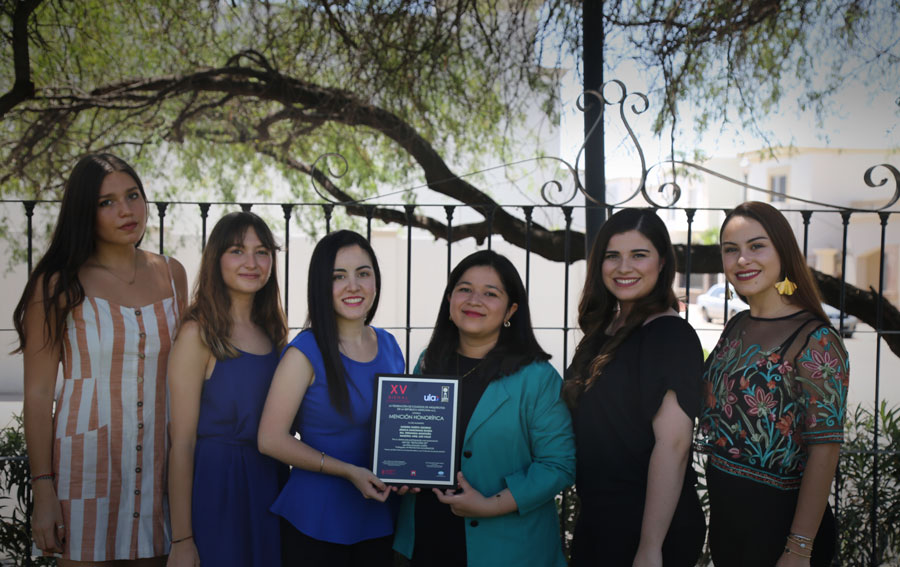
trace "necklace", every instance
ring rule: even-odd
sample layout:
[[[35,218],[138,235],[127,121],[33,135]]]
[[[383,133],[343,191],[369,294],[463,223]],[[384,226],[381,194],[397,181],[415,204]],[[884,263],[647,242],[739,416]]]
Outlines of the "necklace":
[[[473,372],[480,366],[484,360],[483,358],[470,369],[459,377],[461,379],[465,378]],[[460,356],[458,352],[456,355],[456,374],[459,375],[460,373],[459,364]]]
[[[112,275],[117,279],[121,281],[127,285],[132,285],[136,282],[137,264],[137,253],[135,253],[134,258],[134,264],[132,277],[128,280],[120,276],[107,266],[98,262],[99,261],[94,260],[94,263],[99,267],[105,270]]]

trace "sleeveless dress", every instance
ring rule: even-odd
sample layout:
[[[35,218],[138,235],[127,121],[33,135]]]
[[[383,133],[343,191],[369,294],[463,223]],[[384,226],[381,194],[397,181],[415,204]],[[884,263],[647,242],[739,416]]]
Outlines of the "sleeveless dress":
[[[275,350],[268,354],[259,355],[243,352],[236,358],[217,361],[212,374],[203,387],[197,431],[192,496],[192,529],[202,564],[274,567],[281,565],[280,526],[279,518],[268,510],[277,496],[288,474],[288,467],[260,453],[257,448],[257,434],[260,416],[279,357]]]
[[[376,357],[368,362],[358,362],[341,355],[348,377],[348,386],[351,415],[347,416],[336,411],[330,402],[323,359],[312,331],[304,329],[285,348],[296,348],[305,355],[313,366],[315,379],[307,390],[292,428],[300,432],[302,440],[311,447],[333,457],[358,466],[368,467],[371,444],[371,420],[373,412],[376,374],[404,373],[405,364],[403,354],[393,335],[383,329],[372,327],[376,332],[378,347]],[[302,533],[317,540],[346,545],[392,535],[395,517],[390,500],[385,503],[365,499],[350,481],[341,478],[295,467],[291,469],[290,478],[270,510],[283,517]]]
[[[89,296],[68,314],[62,346],[63,382],[55,405],[53,459],[54,482],[67,532],[63,558],[80,561],[100,561],[154,557],[167,554],[170,546],[169,512],[166,497],[166,471],[168,414],[166,380],[168,355],[179,318],[175,287],[170,273],[173,295],[143,307],[126,307],[102,298]]]

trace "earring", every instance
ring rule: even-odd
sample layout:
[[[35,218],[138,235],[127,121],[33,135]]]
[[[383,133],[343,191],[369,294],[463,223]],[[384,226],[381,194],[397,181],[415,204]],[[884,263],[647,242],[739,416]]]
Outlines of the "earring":
[[[508,328],[512,325],[511,324],[509,320],[506,320],[503,324],[503,326],[506,328]]]
[[[775,287],[780,295],[784,295],[788,296],[792,295],[797,288],[797,285],[793,282],[786,276],[784,280],[775,284]]]
[[[731,300],[733,297],[731,286],[726,284],[726,287],[725,296],[727,300]]]

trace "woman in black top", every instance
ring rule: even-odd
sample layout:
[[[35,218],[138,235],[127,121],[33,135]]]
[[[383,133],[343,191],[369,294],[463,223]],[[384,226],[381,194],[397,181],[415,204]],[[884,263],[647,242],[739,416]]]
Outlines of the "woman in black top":
[[[695,331],[678,315],[672,286],[675,272],[674,252],[665,226],[652,210],[627,209],[614,214],[603,226],[591,251],[585,285],[579,309],[579,324],[584,334],[568,371],[564,393],[571,409],[576,438],[576,488],[582,504],[573,542],[572,565],[639,566],[693,566],[701,553],[706,526],[695,488],[696,476],[691,466],[692,427],[701,402],[702,349]]]

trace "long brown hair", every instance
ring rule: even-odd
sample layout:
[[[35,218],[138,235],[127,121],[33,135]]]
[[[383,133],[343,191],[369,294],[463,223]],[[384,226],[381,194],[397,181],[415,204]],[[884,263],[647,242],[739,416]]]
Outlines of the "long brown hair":
[[[676,270],[675,254],[666,226],[653,209],[622,209],[606,221],[597,235],[589,256],[586,277],[579,308],[578,322],[584,336],[576,348],[563,391],[563,397],[570,407],[574,407],[580,395],[600,377],[605,366],[612,360],[618,347],[650,316],[677,306],[677,300],[672,289]],[[603,283],[602,266],[610,240],[613,236],[635,229],[649,240],[658,253],[662,264],[657,283],[648,295],[635,301],[623,325],[612,338],[604,341],[606,333],[618,310],[618,300]]]
[[[741,204],[727,214],[720,230],[720,242],[725,228],[730,220],[738,215],[759,222],[767,234],[780,260],[782,271],[779,279],[782,280],[786,277],[796,284],[797,288],[788,299],[790,303],[798,306],[811,313],[824,322],[830,322],[822,307],[821,298],[816,282],[800,249],[791,226],[781,212],[769,204],[756,201],[749,201]]]
[[[40,284],[42,293],[45,327],[50,344],[60,341],[65,330],[65,321],[70,311],[82,303],[85,297],[84,289],[78,277],[79,270],[95,250],[95,226],[100,187],[108,174],[121,171],[132,177],[146,204],[147,199],[142,182],[133,168],[114,154],[101,153],[88,155],[80,159],[71,172],[66,182],[58,218],[47,250],[30,275],[22,295],[13,313],[13,320],[20,344],[14,352],[21,352],[25,347],[26,341],[24,323],[25,312]]]
[[[234,212],[226,215],[219,220],[211,232],[202,256],[200,270],[191,303],[185,312],[183,321],[196,321],[200,329],[201,339],[217,360],[236,358],[240,353],[229,339],[231,335],[233,322],[230,313],[231,299],[221,273],[220,258],[231,247],[242,243],[246,231],[252,228],[261,242],[272,254],[271,272],[268,281],[254,296],[251,314],[251,320],[260,327],[279,352],[284,345],[287,334],[287,326],[281,305],[275,253],[279,249],[267,224],[256,214],[249,212]]]

